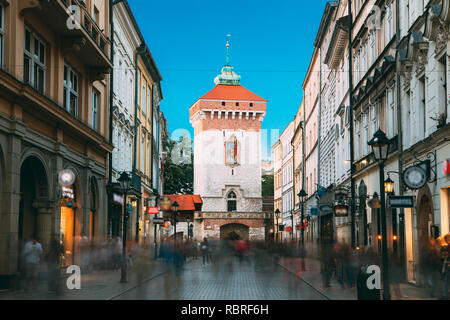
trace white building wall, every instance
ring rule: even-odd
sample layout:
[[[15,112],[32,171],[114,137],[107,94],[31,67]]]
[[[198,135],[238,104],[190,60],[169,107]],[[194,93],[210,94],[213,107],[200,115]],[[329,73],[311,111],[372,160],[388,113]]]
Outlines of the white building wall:
[[[227,212],[227,195],[233,190],[237,196],[237,212],[262,212],[261,159],[261,133],[256,131],[247,131],[241,130],[237,131],[227,130],[210,130],[201,132],[195,136],[194,143],[194,193],[202,195],[203,203],[203,211],[208,212]],[[225,165],[225,142],[231,139],[234,135],[238,141],[240,149],[240,165],[233,167]]]
[[[124,7],[120,5],[114,7],[113,18],[115,23],[114,64],[114,86],[113,105],[118,108],[113,114],[113,143],[114,147],[113,154],[113,179],[118,178],[118,174],[123,171],[131,172],[133,163],[134,135],[134,114],[135,82],[135,60],[134,53],[139,44],[139,37]]]

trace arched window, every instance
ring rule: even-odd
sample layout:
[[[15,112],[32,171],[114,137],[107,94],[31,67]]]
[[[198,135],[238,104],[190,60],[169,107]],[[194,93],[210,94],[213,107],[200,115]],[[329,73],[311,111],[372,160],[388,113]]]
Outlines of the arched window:
[[[227,199],[228,212],[236,212],[237,210],[237,197],[235,193],[233,191],[228,194]]]

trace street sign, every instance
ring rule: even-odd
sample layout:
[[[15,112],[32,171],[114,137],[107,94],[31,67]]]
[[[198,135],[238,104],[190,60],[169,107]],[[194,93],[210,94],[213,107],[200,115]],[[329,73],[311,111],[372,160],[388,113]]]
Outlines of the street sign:
[[[332,206],[328,205],[321,205],[319,208],[320,211],[325,214],[325,213],[329,213],[333,212],[333,210]]]
[[[414,206],[414,197],[412,196],[390,196],[389,199],[389,206],[392,208],[413,208]]]
[[[162,225],[164,224],[164,220],[165,219],[161,218],[154,217],[153,220],[153,224]]]

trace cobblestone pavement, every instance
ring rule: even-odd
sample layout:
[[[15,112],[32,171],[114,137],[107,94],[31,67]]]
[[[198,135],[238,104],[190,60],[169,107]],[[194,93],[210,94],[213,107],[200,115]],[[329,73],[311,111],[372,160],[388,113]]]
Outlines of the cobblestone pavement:
[[[245,262],[241,263],[235,258],[231,258],[226,261],[214,264],[202,265],[201,260],[194,260],[188,263],[178,275],[174,270],[170,270],[162,276],[154,279],[137,288],[115,297],[115,299],[134,300],[138,299],[153,300],[280,300],[323,300],[327,299],[324,295],[282,268],[272,260],[261,261],[257,263]]]

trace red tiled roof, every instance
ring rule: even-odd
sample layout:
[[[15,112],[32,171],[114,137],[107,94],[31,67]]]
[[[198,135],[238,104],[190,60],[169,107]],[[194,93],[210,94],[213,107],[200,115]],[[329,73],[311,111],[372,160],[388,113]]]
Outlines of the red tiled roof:
[[[195,204],[203,204],[203,202],[200,196],[198,195],[165,195],[165,196],[170,198],[171,202],[174,203],[175,201],[179,204],[178,211],[195,211]]]
[[[268,101],[262,98],[240,85],[228,85],[218,84],[210,91],[199,99],[216,100],[226,100],[247,101],[261,101],[266,102]]]

